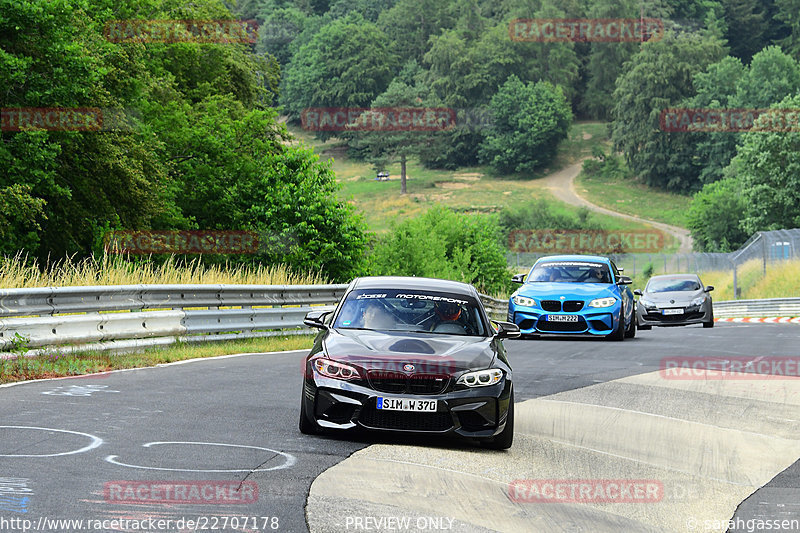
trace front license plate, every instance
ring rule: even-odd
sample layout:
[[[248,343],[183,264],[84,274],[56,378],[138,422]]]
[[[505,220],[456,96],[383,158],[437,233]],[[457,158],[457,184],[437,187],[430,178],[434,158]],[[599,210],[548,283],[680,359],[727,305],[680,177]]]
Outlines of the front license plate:
[[[684,313],[684,311],[681,307],[680,309],[663,309],[662,311],[663,315],[680,315]]]
[[[437,400],[414,399],[402,398],[389,398],[377,397],[377,409],[382,410],[404,411],[423,412],[437,412]]]
[[[578,322],[578,315],[547,315],[547,321],[558,322]]]

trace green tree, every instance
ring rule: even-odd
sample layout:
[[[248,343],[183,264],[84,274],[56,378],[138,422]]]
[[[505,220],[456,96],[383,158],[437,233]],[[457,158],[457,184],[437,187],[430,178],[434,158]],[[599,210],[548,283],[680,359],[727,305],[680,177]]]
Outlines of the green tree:
[[[586,90],[581,106],[593,118],[607,120],[610,116],[613,105],[612,95],[615,87],[615,83],[621,72],[623,63],[629,59],[641,45],[634,42],[615,42],[611,43],[591,42],[586,67]],[[591,5],[588,16],[594,18],[630,18],[639,16],[639,4],[633,0],[616,1],[608,0],[598,0]]]
[[[406,193],[406,168],[409,157],[419,157],[421,153],[429,152],[432,140],[442,132],[430,131],[423,131],[419,129],[410,129],[402,131],[378,131],[356,132],[347,136],[351,138],[350,146],[362,151],[377,167],[384,167],[387,163],[399,162],[401,166],[401,195]],[[408,67],[409,72],[405,72],[392,81],[386,91],[377,97],[371,104],[370,108],[420,108],[425,109],[426,89],[408,84],[401,79],[411,80],[414,71],[420,70],[413,61]],[[436,117],[444,130],[451,122],[448,117]]]
[[[367,107],[374,98],[385,90],[392,79],[399,64],[398,59],[389,48],[385,37],[376,25],[365,21],[361,15],[355,13],[328,23],[319,30],[310,41],[299,48],[285,74],[281,99],[284,109],[295,118],[299,117],[303,109],[314,107]]]
[[[781,131],[755,131],[746,133],[737,149],[737,154],[725,174],[736,178],[741,185],[745,207],[742,227],[748,235],[758,231],[800,227],[800,133],[789,127]],[[756,128],[762,127],[773,129],[786,120],[785,113],[779,111],[772,113],[767,113],[758,117]],[[800,109],[800,95],[793,95],[772,106],[777,109]]]
[[[649,185],[677,191],[688,191],[699,188],[698,171],[692,160],[694,140],[691,133],[668,133],[660,130],[659,119],[662,110],[677,106],[688,97],[693,96],[692,77],[724,56],[724,46],[717,36],[706,34],[675,34],[668,31],[663,40],[643,44],[639,52],[626,63],[623,74],[618,78],[614,96],[612,138],[615,149],[623,152],[630,169]]]
[[[560,87],[555,87],[546,82],[529,83],[525,84],[515,76],[511,76],[492,99],[490,105],[494,122],[480,148],[481,158],[501,173],[527,173],[551,161],[555,156],[559,142],[567,137],[572,118],[572,114]]]
[[[706,184],[703,189],[695,194],[687,215],[687,223],[691,233],[695,250],[706,252],[729,252],[737,249],[748,239],[748,234],[741,229],[741,221],[745,208],[741,182],[734,178],[726,178],[712,183]]]
[[[490,216],[458,214],[445,207],[438,206],[430,209],[424,214],[416,218],[406,220],[396,226],[391,233],[377,242],[371,256],[373,272],[378,275],[400,275],[433,277],[465,282],[474,284],[481,290],[492,293],[507,289],[509,276],[503,247],[501,243],[501,233],[495,218]]]

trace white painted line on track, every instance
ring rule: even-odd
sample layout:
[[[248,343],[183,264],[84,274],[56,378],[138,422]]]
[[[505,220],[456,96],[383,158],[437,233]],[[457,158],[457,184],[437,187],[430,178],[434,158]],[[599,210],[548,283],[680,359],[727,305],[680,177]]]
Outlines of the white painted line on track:
[[[113,455],[109,455],[104,459],[109,463],[130,468],[150,470],[182,472],[215,473],[261,472],[279,470],[289,468],[293,466],[296,462],[296,458],[290,454],[276,450],[264,447],[223,443],[198,442],[184,441],[162,441],[158,442],[151,442],[141,445],[146,448],[158,445],[196,445],[226,447],[244,448],[268,451],[285,458],[284,463],[274,467],[259,469],[181,469],[175,468],[153,467],[123,463],[115,459],[119,456]]]
[[[23,457],[27,458],[40,457],[53,457],[71,455],[85,452],[96,448],[103,444],[103,439],[90,434],[74,431],[60,429],[26,426],[0,426],[0,429],[19,429],[36,430],[70,434],[83,436],[91,439],[93,441],[88,445],[79,449],[65,452],[50,454],[0,454],[0,457]]]

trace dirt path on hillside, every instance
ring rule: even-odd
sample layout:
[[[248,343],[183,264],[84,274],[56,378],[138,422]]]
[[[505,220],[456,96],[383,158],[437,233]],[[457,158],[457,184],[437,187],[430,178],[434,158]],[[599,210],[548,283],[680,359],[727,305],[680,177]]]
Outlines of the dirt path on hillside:
[[[692,241],[689,230],[679,227],[613,211],[590,202],[576,192],[574,181],[582,168],[582,160],[538,180],[539,184],[551,191],[556,198],[570,205],[587,207],[591,211],[650,225],[675,237],[680,243],[678,253],[692,253]]]

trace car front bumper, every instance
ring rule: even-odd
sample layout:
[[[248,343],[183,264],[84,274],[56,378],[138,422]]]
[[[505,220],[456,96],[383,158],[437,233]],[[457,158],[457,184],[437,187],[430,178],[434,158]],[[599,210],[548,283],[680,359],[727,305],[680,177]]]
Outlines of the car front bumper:
[[[358,428],[375,431],[417,433],[480,439],[490,439],[503,431],[512,395],[512,383],[507,377],[495,385],[465,389],[453,390],[451,385],[443,394],[396,394],[380,391],[354,383],[325,377],[315,373],[304,380],[303,400],[305,413],[322,429],[347,430]],[[390,398],[411,398],[437,401],[437,412],[416,412],[381,410],[377,409],[377,397]]]
[[[639,326],[679,326],[704,323],[713,320],[713,314],[711,306],[705,304],[698,306],[692,306],[684,308],[684,313],[677,315],[664,315],[661,308],[652,308],[648,311],[643,305],[637,303],[637,318]]]
[[[606,336],[612,333],[619,320],[625,320],[621,315],[621,305],[618,301],[614,306],[606,308],[585,308],[577,312],[558,312],[551,313],[537,307],[526,307],[510,303],[507,320],[519,326],[522,335],[583,335]],[[573,315],[577,317],[577,322],[557,322],[548,320],[548,315]]]

